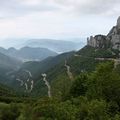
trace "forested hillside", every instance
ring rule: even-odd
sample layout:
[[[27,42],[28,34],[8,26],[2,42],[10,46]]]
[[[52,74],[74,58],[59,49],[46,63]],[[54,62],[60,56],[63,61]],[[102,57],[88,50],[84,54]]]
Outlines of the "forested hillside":
[[[52,94],[58,97],[62,96],[62,94],[66,94],[72,81],[81,73],[86,72],[90,72],[94,71],[96,66],[100,63],[103,62],[108,61],[110,60],[105,60],[103,61],[95,59],[98,58],[112,58],[116,57],[116,55],[112,55],[112,51],[106,50],[97,50],[96,52],[96,49],[92,47],[88,46],[85,47],[79,51],[78,52],[74,52],[69,58],[63,58],[60,63],[55,64],[55,65],[53,64],[56,59],[55,60],[53,59],[50,61],[48,67],[47,66],[44,68],[47,70],[45,71],[44,70],[44,69],[39,69],[39,71],[37,75],[35,75],[35,79],[36,81],[34,85],[34,88],[31,94],[34,95],[41,95],[39,96],[47,95],[47,87],[45,87],[44,83],[42,79],[43,79],[41,75],[41,74],[45,72],[48,75],[47,76],[47,81],[48,79],[50,86],[51,84],[51,90]],[[31,69],[32,67],[30,63],[27,67],[28,69],[32,71]],[[71,74],[72,74],[72,79],[70,78],[68,71]],[[44,61],[42,65],[48,65],[46,64],[44,64]],[[34,70],[34,72],[36,73],[38,72]],[[53,66],[50,68],[49,68],[49,66]],[[59,60],[59,56],[56,57],[56,58],[58,57]],[[38,65],[40,64],[36,64],[36,66]],[[68,70],[68,66],[69,67],[69,71]],[[50,69],[46,69],[47,68],[48,68]],[[33,76],[34,78],[34,73]]]
[[[16,102],[7,104],[8,103],[1,103],[0,106],[0,119],[3,120],[9,119],[10,120],[16,120],[14,119],[23,120],[48,120],[46,119],[55,120],[53,119],[62,120],[87,120],[85,119],[91,120],[89,119],[96,120],[119,120],[120,118],[119,111],[120,107],[119,105],[120,100],[119,96],[120,90],[120,74],[118,70],[119,68],[120,70],[120,66],[118,66],[115,70],[114,66],[114,62],[108,62],[100,64],[95,71],[87,73],[88,72],[82,73],[72,81],[68,91],[67,94],[63,95],[61,99],[55,97],[49,98],[37,98],[36,100],[32,100],[26,103],[24,99],[20,103]]]

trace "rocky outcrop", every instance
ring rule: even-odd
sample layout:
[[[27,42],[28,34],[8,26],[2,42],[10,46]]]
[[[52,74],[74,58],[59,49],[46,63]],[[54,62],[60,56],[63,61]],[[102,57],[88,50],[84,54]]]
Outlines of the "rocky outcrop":
[[[113,27],[110,31],[106,36],[104,35],[97,35],[93,37],[92,35],[90,38],[87,38],[87,45],[97,48],[103,48],[108,49],[106,48],[116,49],[120,50],[120,16],[117,21],[117,25]]]
[[[108,41],[106,41],[106,36],[102,35],[96,35],[95,37],[91,36],[90,38],[87,38],[87,41],[88,45],[96,48],[106,48],[108,44]]]

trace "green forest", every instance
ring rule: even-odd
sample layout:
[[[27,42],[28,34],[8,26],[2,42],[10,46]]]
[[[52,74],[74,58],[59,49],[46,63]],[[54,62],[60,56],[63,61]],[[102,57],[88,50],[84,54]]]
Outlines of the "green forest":
[[[114,67],[114,63],[112,62],[107,62],[99,64],[96,68],[95,71],[89,73],[85,72],[82,73],[72,81],[68,88],[70,88],[60,97],[62,98],[54,97],[54,96],[50,98],[46,97],[39,98],[39,97],[36,98],[18,95],[14,95],[12,92],[8,96],[9,90],[4,91],[3,89],[4,93],[2,93],[2,88],[0,88],[0,94],[4,94],[0,99],[0,120],[120,120],[120,71],[120,65],[116,68]],[[5,94],[6,94],[8,95],[6,97]]]

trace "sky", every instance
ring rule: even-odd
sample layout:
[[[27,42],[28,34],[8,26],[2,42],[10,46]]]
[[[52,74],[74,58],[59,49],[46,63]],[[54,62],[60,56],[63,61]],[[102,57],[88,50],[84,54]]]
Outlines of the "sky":
[[[0,0],[0,40],[10,38],[42,38],[63,39],[82,38],[87,37],[92,35],[101,34],[107,34],[110,29],[111,29],[113,25],[116,25],[116,22],[119,15],[120,17],[120,0]]]

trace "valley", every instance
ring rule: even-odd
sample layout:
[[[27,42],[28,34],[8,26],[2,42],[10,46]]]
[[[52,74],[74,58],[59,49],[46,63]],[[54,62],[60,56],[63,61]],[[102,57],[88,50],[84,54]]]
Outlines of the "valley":
[[[119,112],[120,106],[120,99],[119,95],[120,91],[120,51],[119,46],[120,38],[120,28],[119,24],[120,18],[118,18],[117,25],[113,27],[107,35],[96,35],[95,37],[91,37],[87,39],[87,43],[82,49],[70,51],[72,50],[69,47],[69,51],[65,50],[66,52],[59,54],[46,48],[35,47],[24,47],[18,50],[14,48],[5,49],[1,47],[0,50],[0,108],[2,108],[0,111],[0,120],[29,120],[92,120],[116,120],[120,118]],[[43,42],[48,42],[47,40]],[[58,47],[59,50],[62,49]],[[58,42],[56,46],[57,48]],[[8,116],[8,118],[5,117]]]
[[[0,120],[120,120],[120,0],[0,0]]]

